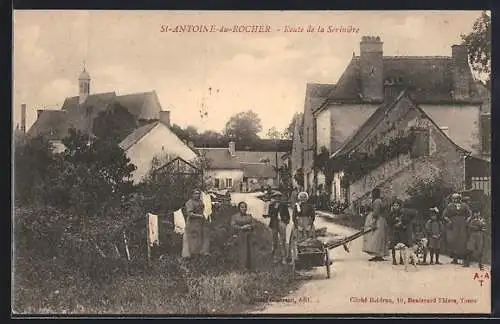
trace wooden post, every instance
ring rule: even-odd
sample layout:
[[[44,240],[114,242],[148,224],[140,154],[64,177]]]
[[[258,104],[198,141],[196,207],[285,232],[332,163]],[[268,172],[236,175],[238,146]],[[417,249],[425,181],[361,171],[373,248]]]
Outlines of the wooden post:
[[[149,218],[149,214],[146,214],[146,236],[147,250],[147,254],[148,262],[150,262],[151,258],[151,252],[150,235],[150,231],[149,224],[150,222]]]
[[[128,243],[126,235],[125,230],[123,230],[123,235],[125,246],[127,257],[128,261],[131,261],[130,253],[129,250]]]

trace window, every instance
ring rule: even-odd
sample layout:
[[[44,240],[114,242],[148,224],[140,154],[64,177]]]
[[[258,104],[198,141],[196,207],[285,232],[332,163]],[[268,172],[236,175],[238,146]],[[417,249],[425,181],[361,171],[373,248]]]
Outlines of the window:
[[[226,178],[226,182],[225,185],[226,183],[226,188],[231,188],[233,187],[233,183],[231,178]]]
[[[220,188],[221,182],[220,184],[220,179],[216,178],[214,181],[214,185],[216,188]]]
[[[428,129],[424,128],[418,128],[413,130],[415,135],[415,141],[412,148],[411,152],[411,156],[412,158],[416,158],[424,156],[429,156],[430,134]]]

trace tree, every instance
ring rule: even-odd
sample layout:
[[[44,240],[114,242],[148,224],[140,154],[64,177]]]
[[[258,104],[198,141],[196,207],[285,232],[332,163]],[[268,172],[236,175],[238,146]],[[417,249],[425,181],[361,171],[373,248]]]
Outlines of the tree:
[[[276,129],[276,127],[271,127],[267,132],[267,137],[271,139],[281,139],[283,138],[283,134]]]
[[[171,130],[182,140],[188,140],[188,136],[182,127],[176,124],[174,124],[171,126]]]
[[[49,171],[51,166],[55,160],[50,143],[42,137],[39,137],[28,140],[24,146],[19,146],[15,148],[14,167],[14,183],[15,201],[22,203],[33,202],[41,198],[38,193],[43,192],[40,187],[47,179],[49,175]]]
[[[251,110],[247,110],[249,111],[239,113],[231,117],[226,124],[224,132],[225,135],[233,140],[246,142],[254,140],[259,138],[258,133],[262,131],[262,127],[261,120],[256,113]]]
[[[293,139],[294,134],[297,120],[299,120],[301,119],[303,114],[301,113],[295,113],[288,127],[284,130],[283,135],[284,138],[287,139]]]
[[[86,134],[70,128],[68,137],[64,139],[63,143],[67,148],[65,152],[60,155],[59,166],[61,168],[59,177],[53,179],[52,185],[63,189],[68,196],[67,207],[74,209],[81,213],[96,214],[108,205],[113,204],[119,204],[132,193],[133,185],[131,178],[132,173],[136,168],[116,142],[97,139],[89,145]]]
[[[112,106],[98,114],[93,123],[93,133],[99,138],[106,141],[111,141],[116,143],[120,143],[124,139],[137,128],[137,122],[136,117],[129,113],[127,109],[118,103],[114,103]]]
[[[199,136],[198,129],[194,126],[187,126],[184,130],[184,132],[186,136],[188,141],[195,141],[198,137]]]
[[[474,23],[472,30],[469,34],[462,34],[461,36],[463,43],[467,47],[469,55],[469,61],[474,71],[480,75],[485,81],[488,87],[490,82],[491,66],[491,18],[485,10],[481,15]]]

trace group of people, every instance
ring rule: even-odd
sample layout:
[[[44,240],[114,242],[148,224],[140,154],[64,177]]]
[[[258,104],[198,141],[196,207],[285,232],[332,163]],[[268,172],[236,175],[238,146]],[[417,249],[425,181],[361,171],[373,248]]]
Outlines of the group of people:
[[[285,193],[276,193],[273,195],[269,189],[263,197],[265,203],[264,218],[269,218],[269,228],[271,229],[273,237],[273,246],[272,253],[274,262],[280,262],[286,264],[290,261],[290,257],[292,252],[287,234],[287,228],[291,220],[293,225],[290,236],[298,240],[315,237],[315,231],[314,223],[315,219],[315,210],[314,205],[309,202],[309,195],[305,192],[298,192],[298,190],[294,190],[289,198]],[[292,215],[290,215],[290,206],[292,210]]]
[[[469,267],[473,258],[477,260],[480,268],[483,268],[482,261],[485,236],[485,222],[479,210],[472,211],[468,204],[463,201],[460,193],[454,193],[451,197],[451,201],[441,214],[438,208],[434,207],[429,210],[429,217],[423,225],[423,230],[419,230],[419,226],[416,222],[418,212],[411,209],[403,208],[402,200],[394,199],[389,206],[385,206],[379,189],[373,189],[372,194],[372,201],[370,210],[365,219],[365,229],[374,229],[364,236],[363,251],[373,256],[368,261],[384,261],[391,251],[393,264],[398,264],[396,256],[396,247],[401,244],[409,248],[421,248],[423,256],[422,264],[427,264],[427,255],[430,255],[430,264],[441,264],[439,259],[440,253],[445,246],[451,253],[452,263],[458,264],[460,259],[464,267]],[[399,265],[404,262],[400,258]]]
[[[472,211],[468,204],[462,200],[461,194],[456,193],[451,196],[451,201],[441,214],[436,206],[429,210],[429,217],[422,227],[416,222],[418,214],[416,210],[404,208],[401,200],[395,199],[389,204],[384,203],[379,189],[373,189],[372,194],[372,202],[365,220],[365,229],[374,229],[364,236],[363,251],[371,255],[370,261],[384,261],[391,251],[393,264],[397,265],[396,247],[401,244],[409,248],[420,245],[423,253],[423,264],[427,264],[427,255],[430,255],[430,264],[440,264],[440,254],[444,246],[451,253],[452,263],[457,264],[461,261],[464,267],[469,267],[473,258],[477,260],[481,269],[485,238],[485,222],[479,210]],[[273,238],[272,256],[275,262],[289,263],[291,252],[286,228],[292,222],[291,236],[298,240],[315,237],[315,207],[309,200],[309,194],[295,191],[289,198],[286,194],[267,190],[262,198],[266,202],[263,217],[269,218],[269,225]],[[211,204],[207,195],[196,189],[191,198],[185,205],[186,226],[184,235],[182,256],[187,258],[196,255],[209,255]],[[239,265],[243,268],[252,269],[254,265],[255,252],[254,219],[248,212],[248,204],[242,201],[238,205],[238,211],[231,219],[232,238]],[[404,262],[400,258],[399,265]]]
[[[287,226],[292,221],[294,225],[292,231],[292,235],[306,237],[314,235],[314,227],[315,211],[314,206],[308,203],[309,197],[307,193],[303,192],[298,193],[295,198],[292,193],[292,212],[290,216],[290,204],[288,195],[281,193],[272,193],[269,188],[263,196],[267,206],[263,216],[269,218],[269,227],[272,233],[273,239],[272,255],[275,262],[279,262],[278,255],[281,255],[281,262],[286,263],[290,254],[287,237]],[[182,257],[187,258],[209,255],[211,213],[211,203],[208,195],[197,189],[192,192],[191,198],[187,201],[183,209],[186,224],[183,237]],[[238,265],[242,268],[250,270],[254,267],[255,253],[254,218],[248,212],[248,204],[243,201],[237,204],[238,212],[231,217],[232,242]]]

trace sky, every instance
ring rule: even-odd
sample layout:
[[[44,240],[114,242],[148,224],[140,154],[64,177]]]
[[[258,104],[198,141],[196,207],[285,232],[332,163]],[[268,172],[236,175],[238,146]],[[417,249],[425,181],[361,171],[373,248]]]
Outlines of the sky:
[[[460,43],[460,34],[471,32],[474,20],[482,14],[478,11],[301,11],[231,12],[143,11],[38,11],[16,10],[13,16],[13,125],[20,122],[20,104],[27,104],[27,128],[35,122],[37,109],[59,109],[66,97],[78,95],[78,76],[84,64],[91,77],[90,93],[115,91],[118,95],[156,90],[163,110],[171,110],[171,122],[184,126],[192,125],[200,129],[221,131],[230,117],[236,113],[252,109],[261,119],[263,128],[262,137],[271,126],[281,130],[287,127],[294,114],[303,111],[306,83],[336,83],[355,52],[359,56],[359,43],[362,36],[381,36],[384,55],[451,56],[451,45]],[[221,32],[205,33],[187,32],[181,33],[161,32],[162,25],[173,27],[188,24],[225,26],[244,25],[268,25],[271,32],[257,33]],[[357,32],[306,32],[307,25],[318,26],[352,27]],[[286,25],[305,28],[303,32],[284,32]],[[208,116],[200,118],[201,102]]]

